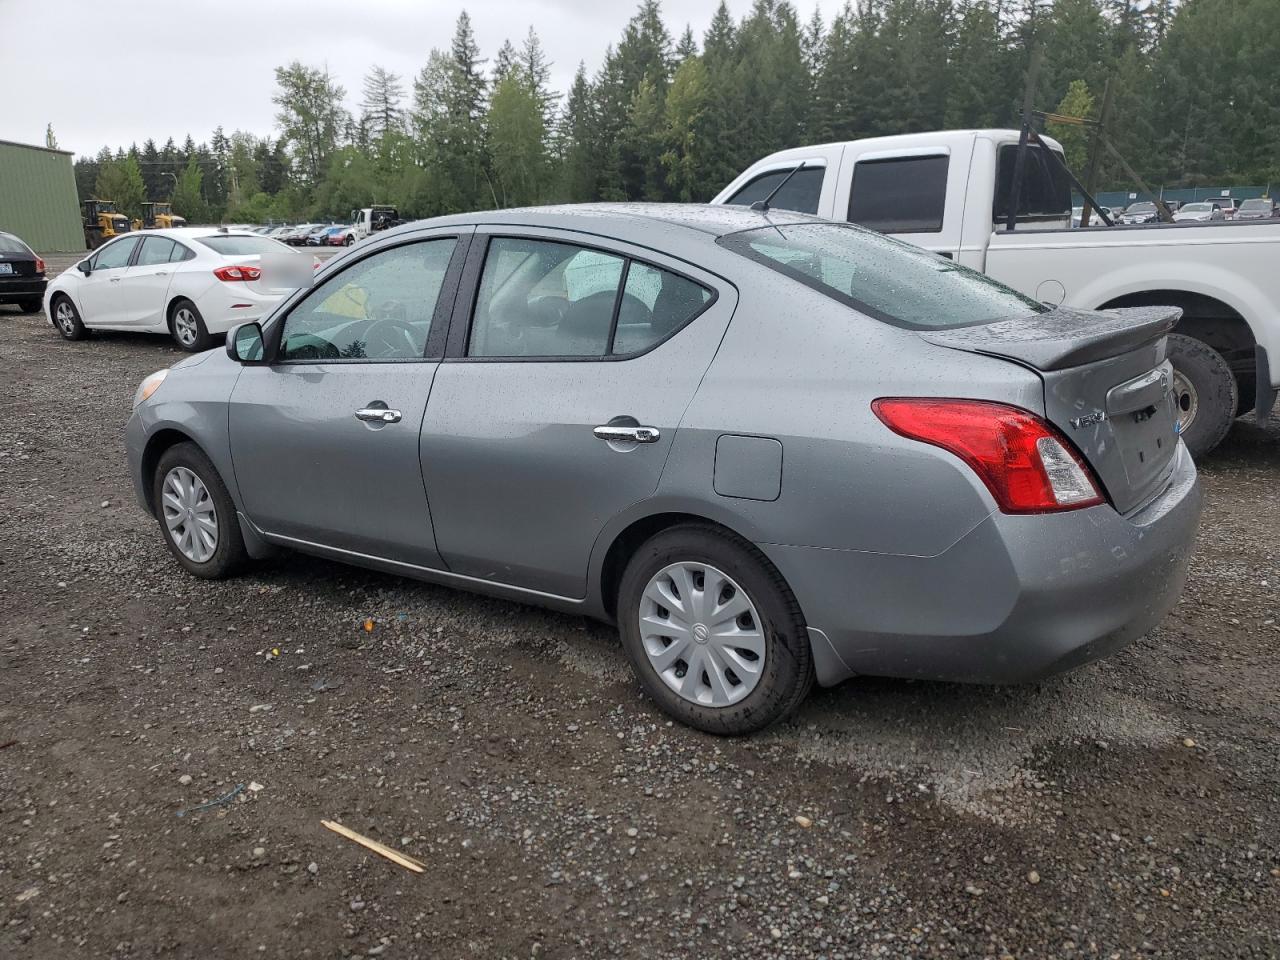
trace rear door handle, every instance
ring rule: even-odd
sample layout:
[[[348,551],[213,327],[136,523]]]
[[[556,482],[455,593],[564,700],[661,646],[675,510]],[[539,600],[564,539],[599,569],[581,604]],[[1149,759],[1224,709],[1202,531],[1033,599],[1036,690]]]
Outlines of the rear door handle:
[[[660,439],[660,432],[658,428],[649,426],[624,426],[602,425],[594,428],[593,433],[596,438],[607,441],[624,442],[654,443]]]
[[[402,419],[401,411],[382,407],[366,407],[355,411],[355,418],[366,422],[397,423]]]

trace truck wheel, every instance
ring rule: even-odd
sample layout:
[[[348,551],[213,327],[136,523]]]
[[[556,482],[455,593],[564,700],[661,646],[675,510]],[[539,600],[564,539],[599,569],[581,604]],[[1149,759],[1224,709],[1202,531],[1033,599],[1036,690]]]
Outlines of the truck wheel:
[[[1237,413],[1238,387],[1231,369],[1221,354],[1201,341],[1185,335],[1169,334],[1167,355],[1174,368],[1174,392],[1181,437],[1193,456],[1199,457],[1213,450],[1226,436]]]

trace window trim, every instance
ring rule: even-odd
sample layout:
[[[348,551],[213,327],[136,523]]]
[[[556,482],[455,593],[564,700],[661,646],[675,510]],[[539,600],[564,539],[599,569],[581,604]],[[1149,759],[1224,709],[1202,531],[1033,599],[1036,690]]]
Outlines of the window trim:
[[[507,225],[501,225],[496,232],[484,232],[484,226],[479,227],[463,273],[463,294],[458,301],[443,362],[488,363],[525,363],[620,362],[639,358],[653,351],[681,332],[718,302],[720,294],[717,288],[682,271],[660,263],[594,242],[546,235],[513,232]],[[711,297],[683,323],[642,350],[621,354],[606,353],[602,355],[481,357],[467,356],[474,322],[480,284],[491,241],[496,239],[509,239],[553,243],[606,254],[623,259],[623,268],[615,297],[607,350],[612,349],[624,288],[633,262],[680,277],[709,292]]]
[[[825,184],[826,160],[817,158],[812,160],[797,158],[789,161],[783,161],[759,171],[734,191],[732,195],[722,203],[727,206],[747,206],[749,205],[733,202],[739,194],[763,178],[780,173],[786,173],[796,169],[801,162],[805,165],[796,174],[816,171],[821,174],[816,207],[813,211],[797,211],[790,208],[778,207],[778,209],[811,216],[819,216],[822,205],[822,189]]]
[[[848,222],[884,235],[917,234],[939,235],[945,231],[946,221],[946,210],[951,170],[951,157],[949,148],[930,147],[909,151],[885,151],[861,155],[855,160],[849,186],[849,199],[845,217]],[[883,229],[862,224],[853,219],[853,208],[855,200],[858,171],[863,164],[876,165],[905,161],[931,160],[932,159],[946,159],[946,171],[942,185],[941,204],[936,228]]]
[[[445,233],[407,236],[394,242],[363,251],[363,255],[353,259],[302,292],[283,309],[271,317],[264,331],[266,364],[274,366],[333,364],[384,364],[438,362],[442,359],[447,336],[471,242],[472,233],[463,231],[450,231]],[[390,358],[285,359],[280,356],[284,328],[290,316],[321,286],[375,256],[409,245],[451,239],[456,243],[444,276],[422,356],[414,357]]]
[[[108,243],[101,246],[91,255],[91,273],[103,269],[125,269],[135,265],[136,256],[141,247],[141,240],[145,239],[137,232],[131,231],[126,234],[122,234],[115,237]],[[101,267],[97,265],[98,258],[103,250],[113,245],[120,244],[130,239],[137,240],[126,261],[123,265],[114,267]]]

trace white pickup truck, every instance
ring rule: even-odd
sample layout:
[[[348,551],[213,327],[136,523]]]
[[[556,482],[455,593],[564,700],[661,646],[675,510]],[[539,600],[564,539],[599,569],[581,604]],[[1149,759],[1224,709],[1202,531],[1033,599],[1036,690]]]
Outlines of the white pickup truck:
[[[403,223],[396,208],[388,205],[374,205],[374,206],[351,211],[351,226],[356,240],[364,240],[373,233],[399,225]]]
[[[712,203],[751,205],[777,191],[767,205],[859,224],[922,247],[989,276],[1043,302],[1084,309],[1173,304],[1184,312],[1168,342],[1183,437],[1192,453],[1205,453],[1222,441],[1235,417],[1256,409],[1259,421],[1268,418],[1280,386],[1280,221],[1252,221],[1072,228],[1070,181],[1039,145],[1028,145],[1014,231],[1005,229],[1020,134],[1013,130],[969,130],[904,135],[792,149],[773,154],[752,165],[721,192]],[[1061,155],[1061,146],[1044,136],[1045,145]]]

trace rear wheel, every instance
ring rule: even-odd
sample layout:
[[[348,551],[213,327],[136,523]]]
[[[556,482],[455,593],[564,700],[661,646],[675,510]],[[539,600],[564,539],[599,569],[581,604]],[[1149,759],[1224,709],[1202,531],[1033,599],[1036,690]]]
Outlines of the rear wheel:
[[[630,561],[620,583],[617,613],[623,647],[642,686],[665,712],[691,726],[713,734],[734,735],[756,732],[790,713],[806,697],[813,680],[812,656],[799,607],[782,577],[755,547],[718,527],[687,524],[660,532],[644,544]]]
[[[73,341],[84,339],[87,335],[87,331],[75,306],[67,296],[58,296],[52,301],[53,321],[54,325],[65,339]]]
[[[18,301],[18,305],[20,310],[25,313],[36,313],[40,311],[42,306],[42,299],[37,297],[30,298]]]
[[[1199,340],[1180,334],[1169,334],[1168,339],[1168,357],[1174,368],[1173,387],[1181,437],[1192,454],[1198,457],[1211,451],[1224,439],[1237,413],[1238,401],[1238,386],[1229,364],[1216,350]]]
[[[189,352],[199,352],[209,348],[211,339],[200,314],[194,303],[184,298],[175,302],[170,312],[170,327],[173,338],[180,348]]]
[[[174,445],[162,454],[152,479],[155,514],[168,547],[180,564],[193,575],[205,579],[221,579],[231,575],[244,561],[247,556],[234,505],[226,488],[212,463],[198,446],[189,442]]]

